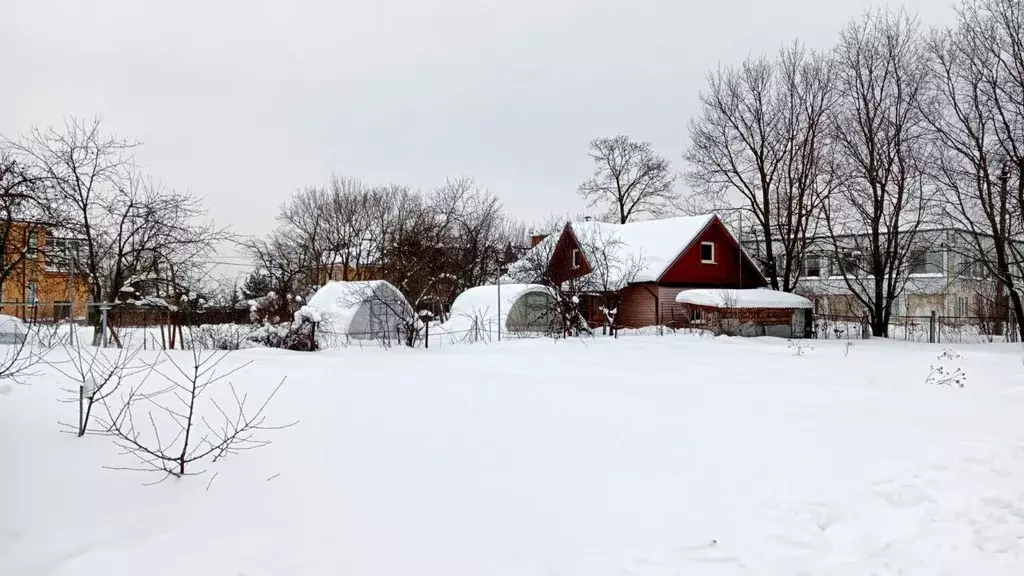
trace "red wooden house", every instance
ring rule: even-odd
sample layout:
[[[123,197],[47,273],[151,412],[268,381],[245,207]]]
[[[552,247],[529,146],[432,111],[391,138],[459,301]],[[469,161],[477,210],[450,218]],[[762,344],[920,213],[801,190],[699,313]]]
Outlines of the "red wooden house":
[[[545,282],[564,289],[570,286],[584,295],[581,302],[582,313],[593,326],[606,323],[603,308],[616,310],[615,324],[622,327],[636,328],[654,325],[685,325],[684,310],[675,301],[677,293],[688,288],[760,288],[769,283],[716,215],[704,215],[619,224],[586,221],[567,223],[559,234],[534,238],[534,245],[523,258],[510,268],[510,274],[521,280]]]

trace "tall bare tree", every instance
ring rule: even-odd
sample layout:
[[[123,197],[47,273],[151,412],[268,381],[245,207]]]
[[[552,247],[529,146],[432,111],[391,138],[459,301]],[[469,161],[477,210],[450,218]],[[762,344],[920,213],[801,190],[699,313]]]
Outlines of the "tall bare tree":
[[[764,253],[759,253],[760,264],[775,289],[790,291],[798,284],[803,256],[815,228],[821,202],[834,186],[834,171],[830,169],[826,147],[826,115],[835,100],[832,65],[824,55],[809,51],[797,43],[783,49],[774,61],[765,57],[749,58],[737,68],[722,68],[708,76],[708,88],[700,93],[701,115],[690,122],[691,144],[683,156],[687,163],[686,180],[696,193],[695,201],[702,211],[715,211],[731,206],[737,195],[742,210],[750,214]]]
[[[318,282],[327,275],[329,267],[333,262],[335,252],[333,238],[337,233],[337,229],[331,226],[330,197],[328,191],[321,187],[308,187],[298,192],[282,206],[278,219],[288,230],[294,244],[306,253],[302,259],[309,265],[309,274]]]
[[[245,248],[256,267],[265,278],[265,286],[269,291],[258,299],[262,308],[261,315],[274,322],[291,321],[294,310],[299,305],[294,296],[306,297],[316,284],[309,272],[314,265],[308,260],[311,251],[304,247],[290,234],[290,230],[282,228],[274,231],[265,238],[252,240],[246,244]]]
[[[143,177],[134,165],[131,154],[137,144],[102,131],[100,119],[89,122],[69,118],[63,129],[36,129],[17,143],[17,151],[37,168],[59,203],[59,221],[68,234],[79,241],[81,250],[76,267],[88,276],[91,301],[96,302],[114,302],[123,291],[137,282],[147,282],[152,286],[174,286],[176,277],[210,254],[216,241],[225,237],[224,232],[201,220],[205,213],[201,200],[189,194],[169,190]],[[94,341],[99,339],[99,327],[97,323]],[[167,271],[178,271],[169,277]]]
[[[970,276],[985,273],[999,286],[994,296],[1008,296],[1020,335],[1024,340],[1024,312],[1019,291],[1024,282],[1020,239],[1024,236],[1024,184],[1021,180],[1024,158],[1021,154],[1024,133],[1024,4],[1015,0],[970,0],[959,6],[957,27],[933,32],[928,42],[932,67],[930,94],[925,116],[937,145],[929,171],[946,194],[945,215],[961,232],[959,241],[970,249],[959,255],[964,264],[958,272]]]
[[[624,134],[609,138],[599,138],[591,141],[589,154],[596,166],[592,177],[580,185],[578,191],[592,206],[607,204],[619,223],[625,223],[643,214],[658,216],[668,212],[678,196],[674,189],[675,176],[668,160],[655,153],[650,143],[633,141]]]
[[[22,155],[17,153],[17,144],[5,139],[0,139],[0,284],[24,267],[29,245],[28,236],[38,233],[55,220],[50,191],[38,169]]]
[[[456,295],[464,289],[491,281],[498,276],[499,256],[511,242],[520,242],[525,233],[522,226],[513,225],[506,216],[497,197],[483,190],[469,177],[451,179],[427,193],[412,192],[407,187],[395,184],[372,186],[355,179],[334,176],[326,187],[309,187],[295,194],[282,208],[279,227],[269,238],[251,243],[249,251],[260,270],[266,270],[276,295],[283,290],[300,292],[322,282],[328,274],[343,281],[385,279],[400,289],[417,310],[424,306],[435,313],[443,313]],[[275,316],[285,320],[292,305],[281,302]]]
[[[894,302],[903,292],[907,282],[911,252],[919,247],[919,233],[928,221],[931,192],[924,179],[924,160],[927,152],[926,125],[922,110],[928,79],[927,59],[918,21],[906,13],[878,11],[850,23],[843,32],[835,52],[835,61],[839,101],[831,117],[831,138],[835,144],[842,182],[825,204],[824,214],[834,255],[848,289],[867,311],[874,336],[886,336]]]

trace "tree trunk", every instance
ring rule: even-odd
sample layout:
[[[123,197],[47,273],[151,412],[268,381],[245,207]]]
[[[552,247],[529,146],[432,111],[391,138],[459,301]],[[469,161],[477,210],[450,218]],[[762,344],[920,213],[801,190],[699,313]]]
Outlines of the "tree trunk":
[[[1010,296],[1014,318],[1017,324],[1016,328],[1018,332],[1019,342],[1024,342],[1024,304],[1023,304],[1019,293],[1014,289],[1010,289]]]
[[[887,337],[887,325],[884,310],[885,309],[883,296],[884,290],[883,285],[884,279],[876,273],[874,280],[874,295],[872,303],[871,319],[872,329],[872,336],[877,337]]]

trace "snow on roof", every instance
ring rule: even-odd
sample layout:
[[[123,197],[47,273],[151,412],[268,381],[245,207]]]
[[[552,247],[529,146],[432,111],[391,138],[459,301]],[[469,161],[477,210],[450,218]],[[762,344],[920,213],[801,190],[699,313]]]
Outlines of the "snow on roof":
[[[372,299],[379,299],[383,301],[404,302],[403,311],[411,315],[411,309],[400,291],[388,282],[383,280],[372,280],[370,281],[332,281],[320,288],[308,301],[307,306],[320,312],[323,329],[336,335],[349,333],[353,321],[362,305]]]
[[[461,293],[452,304],[448,320],[437,327],[441,332],[458,333],[470,331],[475,327],[485,330],[496,331],[500,321],[503,330],[507,328],[508,313],[516,302],[527,293],[542,292],[548,294],[554,294],[553,290],[547,286],[536,284],[501,284],[500,289],[500,319],[498,315],[499,302],[497,285],[487,285],[471,288]]]
[[[633,281],[642,282],[654,281],[661,277],[669,267],[709,224],[714,216],[710,214],[692,217],[680,217],[620,224],[611,224],[593,221],[571,223],[572,232],[585,247],[590,242],[611,241],[616,261],[623,262],[634,260],[637,264],[636,275]]]
[[[616,224],[593,221],[572,222],[568,225],[581,247],[587,260],[595,271],[607,263],[608,272],[597,272],[607,275],[607,285],[601,288],[615,288],[633,282],[652,282],[660,278],[680,255],[712,221],[714,214],[680,217]],[[510,267],[510,274],[515,275],[527,271],[531,253],[550,256],[561,235],[560,231],[545,238],[518,262]],[[606,253],[607,257],[599,256],[596,252]]]
[[[813,308],[813,303],[808,299],[798,295],[785,292],[758,288],[760,289],[700,289],[684,290],[677,295],[676,302],[684,304],[722,308]]]

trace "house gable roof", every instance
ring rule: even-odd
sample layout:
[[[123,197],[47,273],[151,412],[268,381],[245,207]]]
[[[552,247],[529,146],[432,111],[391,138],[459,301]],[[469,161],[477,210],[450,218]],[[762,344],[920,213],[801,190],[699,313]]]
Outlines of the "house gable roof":
[[[695,244],[712,225],[716,225],[728,240],[731,246],[736,249],[741,256],[744,265],[748,266],[759,278],[765,285],[769,284],[767,279],[745,249],[728,228],[716,215],[711,215],[711,218],[707,225],[698,234],[694,236],[690,242],[666,268],[659,277],[660,281],[690,250],[694,248]]]
[[[557,264],[554,260],[558,244],[568,238],[579,248],[586,263],[585,270],[607,275],[608,284],[620,286],[637,283],[658,282],[714,222],[722,222],[713,214],[616,224],[591,221],[567,223],[561,231],[548,236],[529,251],[520,261],[509,268],[512,276],[529,268],[525,261],[547,258],[548,267]],[[601,254],[591,253],[596,247],[605,251]],[[753,265],[752,260],[744,254],[745,258]],[[733,239],[735,246],[740,244]]]
[[[628,283],[656,282],[671,265],[694,241],[715,217],[710,215],[679,217],[622,224],[612,224],[600,222],[577,222],[567,224],[586,253],[587,246],[604,245],[609,247],[609,260],[621,266],[632,266],[633,277]],[[585,254],[592,267],[597,258],[592,254]]]

